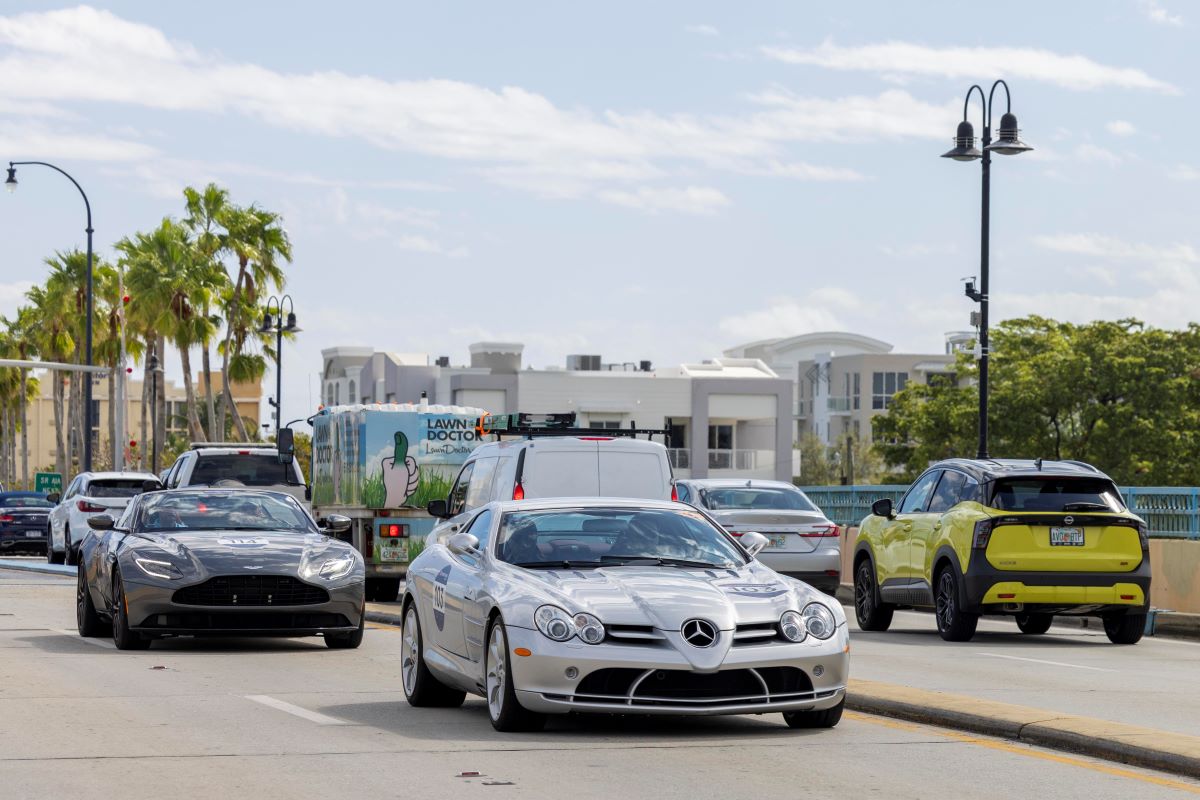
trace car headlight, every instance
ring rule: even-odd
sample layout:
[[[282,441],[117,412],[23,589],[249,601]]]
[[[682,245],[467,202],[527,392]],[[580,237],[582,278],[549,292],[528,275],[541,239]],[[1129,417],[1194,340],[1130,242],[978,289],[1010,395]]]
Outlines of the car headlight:
[[[348,554],[327,559],[318,565],[314,562],[307,562],[301,570],[302,577],[309,579],[317,577],[327,580],[335,580],[345,576],[353,570],[356,561],[352,555]]]
[[[171,580],[183,578],[182,572],[170,562],[146,557],[135,556],[133,560],[136,566],[145,574],[152,577]]]
[[[807,605],[803,611],[805,627],[810,634],[819,639],[829,639],[837,629],[836,621],[832,612],[823,604],[814,602]]]
[[[807,633],[804,619],[799,612],[789,610],[783,613],[780,619],[780,630],[783,636],[788,640],[792,642],[801,642],[806,638]]]
[[[603,641],[606,633],[603,624],[591,614],[580,613],[572,617],[559,607],[551,605],[543,605],[536,610],[534,620],[539,631],[552,640],[562,642],[576,636],[585,643],[594,645]]]

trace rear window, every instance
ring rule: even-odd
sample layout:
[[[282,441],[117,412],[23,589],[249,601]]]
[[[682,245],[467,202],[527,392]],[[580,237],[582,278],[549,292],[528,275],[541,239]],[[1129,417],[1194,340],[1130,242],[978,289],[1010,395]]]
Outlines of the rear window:
[[[993,491],[991,506],[999,510],[1022,511],[1078,512],[1094,511],[1101,512],[1122,512],[1125,507],[1114,484],[1104,479],[1080,478],[1048,478],[1001,479],[996,481]]]
[[[189,481],[190,485],[212,485],[222,480],[235,481],[244,486],[275,486],[301,483],[294,464],[284,465],[278,463],[277,456],[270,454],[220,455],[212,454],[199,457]]]
[[[53,508],[55,505],[43,497],[33,496],[10,496],[0,496],[0,507],[15,508]]]
[[[713,510],[785,510],[814,511],[818,510],[804,494],[797,490],[770,488],[731,487],[702,490],[701,496],[707,508]]]
[[[90,482],[86,492],[87,496],[97,498],[129,498],[141,494],[143,490],[143,479],[98,479]]]

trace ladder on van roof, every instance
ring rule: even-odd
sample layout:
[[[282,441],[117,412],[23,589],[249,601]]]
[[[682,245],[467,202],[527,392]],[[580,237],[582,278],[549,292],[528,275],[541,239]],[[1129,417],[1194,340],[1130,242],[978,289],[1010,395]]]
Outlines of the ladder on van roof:
[[[614,438],[637,438],[643,434],[648,439],[662,435],[664,444],[670,446],[670,429],[658,429],[638,428],[632,420],[628,428],[590,428],[576,427],[577,418],[575,412],[545,414],[517,413],[495,415],[483,414],[476,425],[476,431],[480,436],[493,435],[499,438],[506,436],[520,436],[528,439],[544,437]]]

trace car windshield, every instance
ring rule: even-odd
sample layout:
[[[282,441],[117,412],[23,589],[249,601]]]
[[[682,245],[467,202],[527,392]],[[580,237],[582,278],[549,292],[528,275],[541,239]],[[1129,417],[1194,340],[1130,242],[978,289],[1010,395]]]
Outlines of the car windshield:
[[[1046,478],[1001,479],[996,481],[991,506],[999,510],[1025,511],[1078,512],[1083,511],[1122,512],[1125,507],[1115,486],[1109,480],[1089,478]]]
[[[711,510],[781,510],[818,511],[815,507],[801,491],[783,488],[747,487],[727,487],[711,488],[701,491],[701,497],[706,507]]]
[[[42,496],[28,495],[0,495],[0,507],[11,508],[53,508],[55,505]]]
[[[213,485],[220,481],[234,481],[243,486],[273,486],[302,484],[293,464],[283,465],[278,462],[278,456],[274,454],[245,454],[202,454],[198,459],[189,481],[193,485]]]
[[[199,531],[258,530],[263,531],[305,533],[316,532],[315,526],[308,514],[290,497],[257,492],[190,492],[170,491],[152,493],[142,500],[138,515],[137,530],[141,532],[172,531],[182,530]]]
[[[89,482],[85,495],[96,498],[130,498],[142,493],[145,479],[139,478],[127,478],[123,479],[96,479]]]
[[[578,508],[508,512],[502,516],[495,552],[501,561],[532,568],[561,566],[588,567],[655,564],[706,567],[728,567],[746,564],[746,557],[727,536],[696,511],[681,510],[613,508]]]

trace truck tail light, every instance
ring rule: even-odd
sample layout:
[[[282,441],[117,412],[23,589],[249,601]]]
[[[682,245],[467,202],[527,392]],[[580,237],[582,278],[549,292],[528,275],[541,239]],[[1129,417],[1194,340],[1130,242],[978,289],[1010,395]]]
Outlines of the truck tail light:
[[[799,535],[803,538],[831,538],[840,536],[840,528],[835,524],[831,524],[826,526],[821,526],[810,532],[804,532]]]
[[[89,513],[97,513],[107,511],[106,507],[90,503],[85,500],[79,500],[77,503],[77,507],[80,512]]]
[[[674,484],[672,484],[671,491],[670,499],[674,502],[678,502],[678,495],[677,490]]]
[[[519,482],[515,484],[512,496],[512,500],[521,500],[525,499],[525,494],[522,486]]]
[[[972,548],[976,550],[986,550],[993,530],[993,520],[989,518],[988,519],[980,520],[975,523],[972,544]]]

